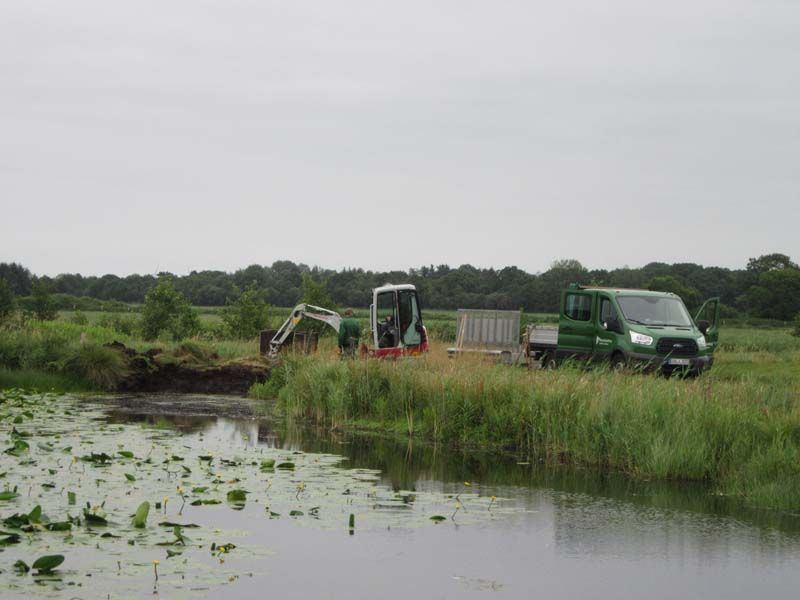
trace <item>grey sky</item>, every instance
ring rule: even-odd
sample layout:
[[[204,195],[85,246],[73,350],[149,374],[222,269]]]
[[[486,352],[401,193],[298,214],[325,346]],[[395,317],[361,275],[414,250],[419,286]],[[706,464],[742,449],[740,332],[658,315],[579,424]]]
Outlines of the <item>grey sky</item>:
[[[777,250],[800,260],[800,3],[795,0],[589,1],[309,2],[293,1],[52,2],[3,0],[0,11],[0,261],[16,260],[38,273],[81,272],[89,274],[226,269],[287,259],[328,267],[405,268],[427,264],[515,265],[535,273],[556,258],[575,257],[590,267],[637,266],[653,260],[687,261],[741,268],[749,257]]]

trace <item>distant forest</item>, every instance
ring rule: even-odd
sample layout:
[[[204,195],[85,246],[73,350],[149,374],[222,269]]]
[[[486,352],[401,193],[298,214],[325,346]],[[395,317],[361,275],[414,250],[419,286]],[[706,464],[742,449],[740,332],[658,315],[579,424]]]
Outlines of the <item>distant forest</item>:
[[[669,264],[654,262],[641,267],[589,270],[573,259],[558,260],[545,272],[532,274],[515,267],[480,269],[467,264],[455,268],[445,265],[425,266],[404,271],[377,272],[360,269],[331,270],[278,260],[271,265],[252,265],[231,273],[220,271],[195,271],[181,276],[165,273],[120,277],[115,275],[89,276],[62,274],[55,277],[37,276],[18,263],[0,263],[0,276],[16,296],[28,296],[35,281],[43,282],[53,293],[140,304],[147,291],[161,277],[172,277],[176,287],[192,304],[202,306],[222,306],[254,282],[267,302],[276,306],[292,306],[300,299],[304,275],[324,284],[333,301],[340,306],[365,307],[370,303],[370,290],[387,282],[416,284],[424,307],[440,309],[470,308],[521,309],[530,312],[554,312],[558,311],[559,291],[571,282],[586,284],[670,291],[679,294],[690,308],[698,307],[707,297],[720,296],[728,316],[744,315],[790,321],[800,313],[800,267],[784,254],[769,254],[752,259],[741,269],[731,269],[688,263]]]

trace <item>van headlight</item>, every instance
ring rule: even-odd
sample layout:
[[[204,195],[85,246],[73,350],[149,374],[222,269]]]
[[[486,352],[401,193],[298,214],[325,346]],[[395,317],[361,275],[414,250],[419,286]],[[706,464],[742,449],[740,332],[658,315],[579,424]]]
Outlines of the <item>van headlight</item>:
[[[696,340],[697,345],[699,350],[705,350],[707,346],[707,344],[706,340],[704,336],[699,336]]]
[[[636,332],[631,330],[630,332],[630,338],[632,343],[641,345],[648,346],[652,345],[653,341],[653,337],[651,336]]]

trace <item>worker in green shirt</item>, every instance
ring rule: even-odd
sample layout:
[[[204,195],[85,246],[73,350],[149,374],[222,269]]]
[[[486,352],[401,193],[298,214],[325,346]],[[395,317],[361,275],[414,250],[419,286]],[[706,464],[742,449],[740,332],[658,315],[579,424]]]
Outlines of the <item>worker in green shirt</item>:
[[[342,356],[347,357],[353,357],[358,344],[361,333],[361,328],[359,322],[353,315],[353,310],[348,308],[344,312],[344,317],[340,323],[338,339],[338,344]]]

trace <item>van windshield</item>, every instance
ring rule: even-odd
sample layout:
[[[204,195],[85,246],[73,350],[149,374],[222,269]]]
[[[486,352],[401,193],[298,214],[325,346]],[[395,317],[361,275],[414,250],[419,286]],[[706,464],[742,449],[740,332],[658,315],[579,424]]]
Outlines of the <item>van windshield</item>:
[[[692,321],[682,301],[677,298],[650,296],[618,296],[617,301],[625,317],[629,322],[648,325],[691,327]]]

